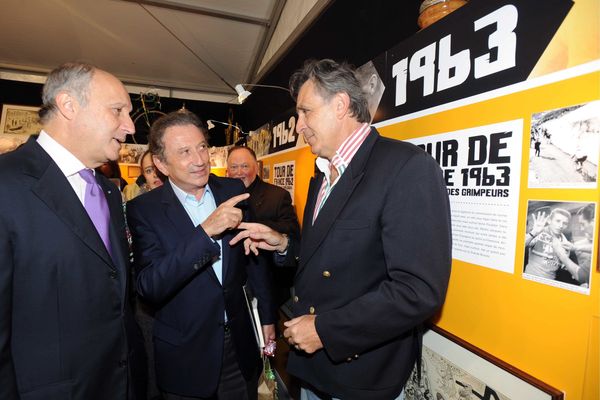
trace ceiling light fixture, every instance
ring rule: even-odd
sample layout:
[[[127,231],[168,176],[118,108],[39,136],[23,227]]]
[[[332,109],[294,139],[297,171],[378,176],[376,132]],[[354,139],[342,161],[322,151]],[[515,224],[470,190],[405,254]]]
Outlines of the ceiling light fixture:
[[[274,88],[284,90],[290,93],[289,89],[281,86],[257,84],[244,83],[242,84],[236,84],[235,89],[238,95],[238,104],[242,104],[252,93],[244,88],[244,85],[251,87],[259,87]]]
[[[248,135],[248,133],[244,132],[241,128],[236,125],[229,123],[211,119],[207,120],[207,125],[209,130],[213,129],[215,127],[215,123],[230,127],[231,127],[238,130],[242,135]]]

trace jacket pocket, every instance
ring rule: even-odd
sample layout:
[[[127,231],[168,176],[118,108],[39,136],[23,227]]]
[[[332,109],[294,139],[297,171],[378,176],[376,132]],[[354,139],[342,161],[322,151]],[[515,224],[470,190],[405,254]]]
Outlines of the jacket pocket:
[[[63,381],[57,382],[35,388],[26,392],[21,392],[20,395],[22,400],[72,400],[72,388],[73,384],[72,380]]]
[[[180,345],[183,341],[183,336],[180,331],[176,329],[157,320],[155,320],[154,324],[153,335],[158,339],[173,345]]]

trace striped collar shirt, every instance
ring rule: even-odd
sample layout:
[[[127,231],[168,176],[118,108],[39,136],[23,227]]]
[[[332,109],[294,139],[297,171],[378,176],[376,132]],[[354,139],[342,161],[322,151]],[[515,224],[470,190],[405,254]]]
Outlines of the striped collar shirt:
[[[354,156],[370,132],[370,124],[364,123],[347,138],[341,145],[336,152],[331,161],[327,160],[326,158],[318,157],[316,161],[317,168],[325,174],[316,202],[312,220],[313,224],[328,197],[336,184],[352,160]],[[332,183],[331,178],[331,169],[336,168],[338,175]]]

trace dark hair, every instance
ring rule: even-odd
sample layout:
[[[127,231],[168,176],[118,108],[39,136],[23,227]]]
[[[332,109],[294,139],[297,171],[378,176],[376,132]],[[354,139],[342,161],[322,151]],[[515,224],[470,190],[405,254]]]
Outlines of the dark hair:
[[[254,150],[248,147],[244,146],[235,146],[231,148],[230,148],[228,152],[228,159],[230,155],[237,150],[245,150],[249,152],[254,160],[257,160],[256,154],[255,154]]]
[[[594,220],[595,214],[595,205],[593,204],[588,204],[588,205],[580,209],[577,213],[577,214],[582,216],[586,221],[591,222]]]
[[[158,178],[163,182],[165,182],[167,178],[156,166],[154,163],[152,156],[153,154],[150,150],[146,150],[143,154],[140,159],[140,165],[141,173],[136,180],[136,183],[139,185],[146,183],[146,180],[143,174],[144,172],[143,165],[143,161],[146,156],[150,156],[150,162],[151,160],[153,167],[154,165],[154,170]],[[141,183],[137,183],[139,179]]]
[[[152,153],[149,149],[145,151],[140,158],[140,168],[142,168],[143,159],[149,154],[152,161]]]
[[[340,64],[330,59],[325,59],[321,60],[310,60],[306,61],[303,67],[295,72],[290,78],[289,85],[291,94],[296,102],[301,86],[310,79],[314,83],[319,93],[324,99],[328,100],[334,95],[338,93],[346,93],[350,99],[350,110],[352,114],[358,122],[370,122],[371,118],[366,97],[358,80],[355,75],[355,69],[349,64],[344,62]]]
[[[199,129],[208,141],[208,132],[203,122],[192,112],[185,110],[179,110],[177,111],[171,112],[159,118],[152,124],[149,135],[149,150],[152,154],[157,156],[161,160],[165,161],[165,147],[163,139],[165,133],[168,128],[175,126],[193,125]]]
[[[44,85],[42,95],[42,106],[38,112],[41,123],[45,123],[57,111],[56,96],[61,92],[67,92],[77,99],[80,104],[86,106],[88,99],[89,89],[90,83],[97,68],[90,64],[78,62],[70,62],[61,65],[50,72]]]

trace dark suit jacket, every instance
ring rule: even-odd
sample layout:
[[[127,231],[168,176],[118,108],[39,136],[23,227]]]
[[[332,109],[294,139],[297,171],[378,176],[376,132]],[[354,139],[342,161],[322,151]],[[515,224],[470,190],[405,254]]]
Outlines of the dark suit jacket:
[[[254,182],[249,186],[248,191],[252,196],[247,200],[249,204],[250,220],[253,222],[258,222],[268,226],[279,232],[288,234],[298,238],[300,231],[298,220],[288,191],[278,186],[265,182],[258,175]]]
[[[300,229],[297,216],[292,203],[291,197],[288,191],[278,186],[265,182],[258,175],[255,180],[246,190],[252,195],[248,200],[249,216],[250,221],[264,224],[279,232],[287,234],[296,239],[300,238]],[[272,288],[273,295],[275,299],[274,304],[279,305],[290,299],[290,288],[293,284],[293,278],[297,269],[293,267],[287,268],[275,268],[273,264],[273,256],[267,252],[261,252],[257,257],[257,262],[264,263],[267,267],[273,281]]]
[[[437,311],[443,303],[450,273],[451,255],[451,238],[448,197],[440,169],[429,155],[414,145],[381,137],[373,129],[334,188],[313,225],[311,221],[316,199],[323,177],[321,173],[311,181],[304,218],[298,270],[295,282],[296,297],[293,309],[295,316],[316,313],[316,328],[325,348],[311,355],[300,352],[290,354],[288,370],[317,389],[342,399],[393,399],[399,394],[411,370],[420,347],[420,325]]]
[[[154,327],[154,346],[158,386],[165,391],[186,396],[210,397],[216,391],[220,375],[224,335],[223,323],[226,310],[241,370],[247,380],[257,377],[261,364],[258,349],[242,288],[248,276],[257,292],[257,297],[262,301],[261,294],[268,290],[264,283],[264,268],[246,268],[249,259],[244,255],[242,244],[231,248],[228,243],[236,231],[228,231],[222,236],[223,254],[223,286],[212,269],[212,259],[219,254],[218,244],[208,237],[200,225],[195,227],[170,185],[166,184],[138,197],[127,203],[128,220],[133,236],[134,257],[137,274],[137,289],[139,294],[156,308]],[[245,192],[241,180],[217,177],[211,174],[209,184],[217,205],[234,196]],[[262,315],[263,323],[274,322],[274,315]]]
[[[125,233],[125,224],[120,191],[102,175],[97,178],[107,197],[111,215],[110,234],[113,256],[109,255],[83,206],[64,175],[48,154],[31,138],[25,145],[13,152],[0,156],[0,399],[56,400],[73,399],[87,400],[126,399],[128,390],[128,364],[132,369],[134,377],[145,372],[141,334],[134,321],[127,294],[128,276],[128,245]],[[145,382],[142,378],[137,389],[138,399],[145,398]]]

